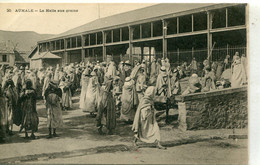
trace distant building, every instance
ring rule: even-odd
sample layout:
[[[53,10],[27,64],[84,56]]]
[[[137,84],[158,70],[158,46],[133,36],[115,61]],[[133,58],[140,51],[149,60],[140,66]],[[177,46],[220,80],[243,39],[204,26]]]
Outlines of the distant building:
[[[0,65],[13,66],[15,65],[20,66],[24,66],[29,65],[28,52],[24,51],[20,51],[16,50],[10,45],[10,41],[6,41],[8,42],[1,42],[0,45]]]
[[[31,53],[30,53],[28,57],[30,58],[30,68],[33,69],[44,67],[46,67],[45,68],[50,66],[55,67],[57,66],[57,64],[61,65],[61,57],[58,56],[54,54],[49,51],[45,52],[41,52],[41,54],[38,50],[36,46]]]

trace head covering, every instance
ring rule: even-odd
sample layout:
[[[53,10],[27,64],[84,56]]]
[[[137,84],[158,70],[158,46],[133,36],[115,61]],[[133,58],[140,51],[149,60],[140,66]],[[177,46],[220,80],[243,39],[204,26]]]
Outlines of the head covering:
[[[125,82],[127,82],[131,81],[131,78],[130,77],[126,77]]]
[[[91,76],[97,76],[95,72],[92,71],[91,74]]]
[[[163,72],[165,72],[166,71],[166,67],[164,66],[163,66],[159,69]]]
[[[31,79],[26,79],[25,83],[26,85],[26,89],[32,89],[32,84],[33,86],[32,81]]]
[[[123,64],[131,66],[130,61],[128,60]]]

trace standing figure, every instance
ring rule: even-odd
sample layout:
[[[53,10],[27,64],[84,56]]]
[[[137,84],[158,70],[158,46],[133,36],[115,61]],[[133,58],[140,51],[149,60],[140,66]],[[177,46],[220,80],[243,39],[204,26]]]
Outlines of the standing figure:
[[[135,135],[134,145],[137,146],[136,142],[137,142],[138,139],[146,143],[157,143],[157,148],[162,149],[166,149],[165,147],[161,146],[160,141],[160,132],[158,124],[156,120],[155,113],[154,105],[155,87],[151,86],[146,90],[143,98],[140,103],[136,112],[132,129],[134,131]]]
[[[36,109],[36,93],[35,89],[33,89],[32,85],[32,81],[29,79],[28,78],[25,82],[25,87],[20,94],[20,98],[22,115],[22,123],[21,127],[25,129],[25,138],[28,138],[28,131],[31,130],[31,136],[29,136],[33,139],[35,139],[34,131],[35,132],[37,132],[38,128],[39,120]]]
[[[1,84],[0,86],[0,106],[1,104],[0,109],[0,143],[4,143],[5,141],[6,134],[7,122],[7,116],[8,112],[7,114],[6,100],[3,93]]]
[[[112,92],[113,86],[113,82],[111,79],[106,81],[104,86],[101,88],[98,102],[98,106],[97,121],[97,127],[99,127],[98,130],[100,134],[103,134],[102,129],[103,125],[106,125],[106,127],[109,131],[108,134],[113,134],[113,132],[116,127],[116,113],[115,100],[113,97]],[[103,118],[105,119],[105,122],[101,122],[104,121]]]
[[[137,75],[136,86],[136,90],[139,102],[140,102],[144,94],[144,92],[146,88],[146,77],[144,73],[144,68],[141,67],[138,72],[139,72]]]
[[[197,74],[198,66],[197,67],[197,62],[195,58],[196,57],[194,57],[191,62],[190,66],[191,72],[191,74],[195,74],[193,73]]]
[[[66,77],[62,77],[60,82],[59,87],[62,91],[62,106],[64,109],[65,110],[69,110],[72,106],[72,99],[71,88],[70,77],[68,76]]]
[[[13,115],[16,110],[17,102],[18,99],[18,95],[15,87],[13,82],[11,78],[9,76],[9,79],[7,80],[3,89],[4,89],[4,91],[6,98],[7,114],[8,118],[7,123],[7,132],[10,134],[8,135],[13,135],[12,131],[13,127]]]
[[[245,68],[241,62],[241,60],[239,56],[236,56],[233,63],[232,62],[231,71],[232,75],[231,76],[231,87],[234,88],[239,87],[243,85],[247,82],[246,79],[246,75]]]
[[[90,77],[89,69],[87,67],[82,74],[81,79],[81,87],[80,102],[80,106],[79,104],[80,110],[81,108],[84,112],[87,108],[86,106],[87,98],[87,89]]]
[[[86,96],[86,108],[84,112],[90,112],[90,114],[93,118],[95,116],[94,113],[97,112],[97,103],[100,90],[100,86],[98,80],[98,79],[95,72],[92,71],[90,77],[91,75],[91,77],[88,84]]]
[[[121,100],[122,101],[121,114],[120,119],[128,123],[132,123],[132,122],[134,118],[135,113],[135,109],[138,103],[137,96],[134,85],[134,81],[129,77],[128,76],[125,80],[125,82],[123,88]]]
[[[160,73],[157,78],[156,85],[156,95],[159,96],[165,97],[164,98],[163,100],[166,102],[166,99],[170,97],[171,95],[170,83],[169,74],[168,76],[166,70],[165,66],[162,66],[160,70]]]
[[[174,95],[180,95],[181,93],[181,86],[179,81],[180,77],[179,79],[179,73],[177,69],[176,68],[173,72],[172,76],[170,80],[171,88],[171,94]]]
[[[56,129],[62,126],[63,121],[62,118],[62,111],[60,105],[60,100],[62,96],[62,92],[60,88],[58,88],[58,85],[53,82],[49,82],[48,86],[44,94],[45,98],[46,98],[47,116],[47,126],[49,129],[49,134],[48,138],[57,137]]]
[[[157,70],[156,59],[154,58],[151,64],[150,76],[149,80],[149,84],[151,85],[155,85],[156,83],[156,79],[158,75]]]

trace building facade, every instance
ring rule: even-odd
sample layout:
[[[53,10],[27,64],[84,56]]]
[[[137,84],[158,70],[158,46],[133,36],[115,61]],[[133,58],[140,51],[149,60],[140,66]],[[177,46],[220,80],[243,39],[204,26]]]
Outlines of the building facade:
[[[248,8],[248,4],[160,4],[144,8],[99,19],[68,31],[48,39],[37,42],[39,53],[48,51],[62,58],[61,64],[84,61],[105,61],[110,54],[116,62],[123,60],[129,60],[133,62],[136,59],[140,60],[145,59],[151,60],[151,58],[168,58],[173,65],[180,65],[183,61],[190,62],[194,56],[200,63],[210,55],[210,60],[215,61],[223,60],[227,54],[232,57],[235,52],[247,55]],[[140,51],[134,52],[138,47]]]

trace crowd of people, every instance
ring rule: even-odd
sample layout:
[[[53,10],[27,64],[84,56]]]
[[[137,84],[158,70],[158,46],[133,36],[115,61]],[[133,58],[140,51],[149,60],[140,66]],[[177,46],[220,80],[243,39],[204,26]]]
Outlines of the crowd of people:
[[[6,67],[2,66],[0,69],[0,80],[1,84],[0,97],[1,106],[0,109],[0,141],[4,141],[5,136],[13,134],[13,124],[20,126],[20,133],[24,128],[25,138],[29,138],[28,133],[31,132],[30,139],[36,139],[34,134],[38,129],[39,119],[37,114],[36,103],[37,99],[43,99],[46,107],[47,119],[47,126],[49,130],[49,138],[58,136],[56,129],[63,125],[62,112],[73,109],[72,104],[72,97],[80,91],[80,97],[79,106],[82,111],[89,113],[91,117],[95,118],[98,133],[104,134],[102,128],[106,127],[109,134],[113,134],[116,127],[117,120],[123,121],[127,124],[133,124],[132,129],[135,134],[134,145],[138,139],[148,143],[157,143],[157,148],[164,149],[160,142],[160,134],[158,125],[155,116],[156,111],[154,107],[154,102],[159,102],[166,103],[168,98],[173,98],[177,95],[185,95],[200,92],[205,92],[230,87],[239,87],[247,83],[247,67],[245,54],[240,57],[237,52],[233,57],[233,62],[230,63],[229,56],[222,62],[214,62],[212,63],[208,60],[204,60],[202,70],[199,69],[196,59],[194,57],[189,66],[185,61],[182,66],[172,67],[168,59],[153,59],[149,66],[147,60],[139,61],[134,61],[133,65],[128,61],[121,61],[117,66],[114,61],[106,62],[71,63],[64,66],[60,66],[35,69],[29,69],[29,67]],[[188,77],[188,84],[186,89],[181,89],[180,80]]]

